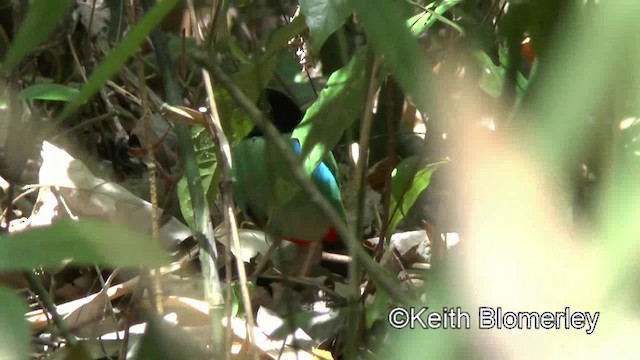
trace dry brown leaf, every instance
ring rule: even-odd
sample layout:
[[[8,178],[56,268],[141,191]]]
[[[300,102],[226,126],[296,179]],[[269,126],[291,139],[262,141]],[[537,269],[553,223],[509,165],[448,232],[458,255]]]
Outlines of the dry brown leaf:
[[[171,106],[164,103],[162,107],[163,114],[169,121],[176,122],[181,122],[186,124],[190,126],[207,126],[207,120],[205,114],[196,110],[187,107],[181,106]]]
[[[61,206],[70,210],[73,216],[85,216],[101,218],[124,225],[141,232],[150,233],[151,225],[151,204],[133,194],[125,188],[116,183],[107,181],[94,176],[82,162],[74,158],[62,149],[50,143],[45,141],[42,146],[43,163],[40,169],[39,178],[40,185],[54,187],[59,190],[63,201],[61,204],[58,198],[47,193],[48,189],[42,188],[43,206],[47,206],[48,212],[46,216],[42,217],[38,214],[38,225],[48,225],[55,215],[55,210]],[[173,246],[191,235],[190,229],[175,218],[171,218],[160,230],[160,241],[167,246]]]
[[[110,301],[131,293],[138,282],[140,278],[136,277],[123,283],[109,287],[105,292]],[[39,309],[25,314],[25,317],[30,324],[33,331],[40,331],[46,327],[51,316],[43,310]],[[93,300],[96,294],[91,295],[86,297],[58,305],[56,307],[57,312],[63,317],[82,307]]]
[[[86,298],[87,302],[75,309],[64,317],[65,321],[73,328],[76,335],[85,338],[95,338],[107,333],[112,332],[117,330],[117,323],[111,311],[110,300],[108,293],[109,287],[114,275],[113,273],[105,283],[105,287],[101,291]]]

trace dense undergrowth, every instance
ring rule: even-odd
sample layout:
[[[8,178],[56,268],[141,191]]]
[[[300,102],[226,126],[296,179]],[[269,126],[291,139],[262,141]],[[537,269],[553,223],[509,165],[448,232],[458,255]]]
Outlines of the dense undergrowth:
[[[0,359],[48,358],[57,359],[343,358],[630,357],[638,329],[635,276],[638,151],[639,25],[635,19],[640,3],[630,1],[484,0],[393,1],[389,0],[212,1],[19,1],[1,1],[0,191]],[[336,242],[306,245],[279,240],[293,227],[331,224]],[[299,116],[291,131],[300,146],[300,157],[270,124]],[[340,192],[320,192],[314,170],[320,163],[329,167]],[[266,214],[239,210],[249,193],[260,194]],[[238,144],[259,132],[264,142],[239,156]],[[273,155],[266,164],[252,162],[265,154]],[[257,177],[274,175],[273,184]],[[250,192],[237,192],[239,182]]]

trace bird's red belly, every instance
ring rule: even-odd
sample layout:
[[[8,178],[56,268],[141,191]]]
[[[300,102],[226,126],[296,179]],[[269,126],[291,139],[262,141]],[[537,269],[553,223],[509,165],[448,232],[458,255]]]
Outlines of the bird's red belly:
[[[338,237],[336,231],[332,228],[330,228],[324,236],[323,235],[322,241],[328,243],[333,243],[337,241]],[[294,238],[290,238],[292,239],[284,239],[286,240],[301,246],[308,246],[311,242],[312,241]]]

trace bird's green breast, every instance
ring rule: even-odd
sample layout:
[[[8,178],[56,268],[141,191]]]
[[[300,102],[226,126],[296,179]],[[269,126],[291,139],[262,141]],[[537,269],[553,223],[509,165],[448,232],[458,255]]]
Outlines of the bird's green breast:
[[[233,192],[237,203],[245,213],[249,213],[258,224],[266,227],[277,236],[285,238],[295,238],[313,241],[320,240],[330,227],[329,221],[317,208],[297,184],[293,177],[291,172],[274,148],[263,137],[254,137],[243,140],[233,148],[233,165],[232,174],[234,178]],[[311,180],[334,207],[344,218],[344,211],[336,173],[323,162],[314,171],[311,176]],[[300,147],[297,140],[290,139],[292,146],[296,152],[300,154]],[[333,158],[328,159],[335,163]]]

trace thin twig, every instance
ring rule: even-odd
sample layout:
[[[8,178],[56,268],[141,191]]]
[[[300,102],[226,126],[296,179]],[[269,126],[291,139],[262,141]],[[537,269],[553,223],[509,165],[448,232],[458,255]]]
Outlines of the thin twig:
[[[326,252],[322,252],[321,256],[322,260],[330,262],[348,264],[352,262],[352,257],[342,254]]]
[[[209,130],[217,144],[219,150],[218,163],[222,172],[222,178],[220,190],[225,212],[224,220],[227,230],[227,234],[231,237],[233,245],[236,251],[236,261],[240,284],[243,305],[246,310],[247,338],[250,344],[253,344],[253,331],[255,324],[249,291],[247,284],[247,274],[242,260],[240,243],[234,209],[233,199],[231,192],[231,169],[233,165],[230,145],[221,124],[210,75],[206,69],[202,69],[202,76],[209,104],[211,115],[207,117]],[[192,24],[195,27],[194,32],[198,44],[202,43],[203,33],[196,18],[195,12],[192,0],[188,0],[187,2]],[[254,358],[258,358],[258,353],[252,351]],[[231,352],[227,350],[227,355]]]
[[[150,211],[151,219],[151,233],[152,237],[155,241],[159,241],[160,228],[159,224],[158,205],[157,169],[153,139],[152,115],[149,103],[149,99],[145,80],[144,63],[142,54],[139,50],[137,53],[139,90],[144,123],[145,139],[145,147],[148,158],[148,164],[150,192],[150,199],[151,207]],[[149,290],[155,310],[161,317],[164,313],[162,298],[162,288],[160,271],[157,269],[149,269]],[[132,26],[136,25],[135,21]]]
[[[117,113],[107,112],[109,113],[102,114],[90,119],[83,121],[80,123],[57,134],[52,136],[50,140],[54,141],[59,138],[70,134],[78,130],[93,124],[109,119]]]
[[[69,346],[75,346],[79,340],[71,333],[71,329],[58,313],[56,310],[56,306],[49,294],[47,290],[42,283],[32,271],[25,271],[25,275],[31,287],[33,287],[34,291],[38,296],[40,301],[41,301],[57,327]]]
[[[31,270],[23,272],[35,293],[38,294],[39,299],[44,305],[62,335],[70,346],[77,344],[77,339],[71,332],[69,327],[59,315],[56,310],[55,304],[47,290],[42,283]],[[6,148],[8,158],[22,159],[18,153],[19,149],[17,145],[18,138],[22,115],[21,106],[15,91],[10,91],[10,119],[9,132],[10,136]],[[11,165],[11,167],[6,180],[9,182],[8,192],[7,207],[10,209],[15,197],[15,181],[21,171],[17,167],[23,165],[17,162]],[[6,227],[9,231],[9,225],[13,219],[13,211],[8,211],[6,215]],[[14,85],[16,77],[14,72],[10,78],[10,84]]]
[[[135,88],[139,87],[137,76],[133,72],[133,71],[126,66],[123,66],[120,73],[121,78]],[[158,111],[162,106],[165,102],[151,89],[147,89],[147,94],[149,99],[154,106],[154,110]],[[114,86],[115,84],[112,85],[112,82],[107,82],[107,86],[108,85],[118,92],[118,89]]]
[[[265,254],[262,257],[256,265],[253,273],[250,278],[250,281],[255,282],[260,275],[265,271],[274,252],[276,248],[280,247],[281,241],[277,238],[269,247]]]
[[[88,23],[87,28],[87,39],[88,41],[91,34],[91,30],[94,18],[97,0],[93,0],[91,6],[92,6]]]
[[[218,258],[208,202],[204,190],[191,136],[191,131],[186,124],[176,123],[175,128],[179,149],[179,153],[187,182],[190,198],[194,213],[194,236],[201,248],[200,256],[206,300],[209,306],[212,330],[212,347],[215,353],[213,358],[223,358],[225,353],[222,325],[221,309],[224,305],[224,298],[216,265]],[[167,42],[160,28],[155,28],[149,36],[153,46],[161,76],[163,80],[167,103],[173,106],[183,106],[183,100],[179,86],[177,82]],[[148,12],[154,5],[154,0],[141,0],[142,7]]]
[[[386,119],[388,139],[387,140],[387,160],[391,161],[396,158],[396,146],[395,141],[396,137],[395,130],[395,120],[392,111],[388,108],[398,106],[394,97],[396,91],[400,91],[393,77],[388,77],[384,93],[380,93],[380,99],[384,99],[387,104],[384,108],[387,109],[386,114],[382,114],[381,118]],[[393,168],[389,167],[386,170],[384,186],[383,187],[383,220],[380,227],[380,241],[375,250],[373,258],[380,262],[384,251],[384,247],[392,234],[387,234],[390,224],[391,190]]]
[[[114,105],[113,105],[105,91],[104,88],[100,88],[99,94],[112,117],[111,118],[112,130],[115,132],[116,143],[125,142],[128,140],[128,135],[121,123]],[[80,74],[84,82],[87,84],[88,80],[85,68],[82,65],[77,54],[70,35],[67,35],[66,39],[71,53],[74,60],[74,64],[77,70]]]
[[[358,195],[358,201],[356,205],[357,215],[356,227],[355,231],[356,235],[356,239],[361,239],[362,235],[364,211],[366,202],[366,179],[370,138],[373,115],[373,105],[377,87],[376,79],[379,65],[378,57],[374,57],[369,72],[369,84],[360,133],[359,148],[359,156],[355,171],[355,190]],[[354,327],[353,331],[349,331],[348,334],[345,356],[347,359],[356,358],[358,347],[358,338],[360,326],[359,306],[361,278],[359,271],[359,262],[357,257],[353,257],[352,261],[349,265],[349,272],[350,282],[352,287],[349,302],[347,317],[347,321]]]
[[[73,335],[69,326],[62,318],[57,311],[55,304],[49,293],[40,280],[34,273],[32,270],[23,272],[33,290],[38,296],[38,301],[41,302],[44,307],[69,346],[75,346],[77,343],[77,338]],[[14,184],[12,180],[9,183],[8,195],[9,195],[8,203],[11,204],[14,199]],[[11,221],[12,213],[11,211],[7,213],[6,225],[8,230],[8,225]]]
[[[96,264],[94,267],[96,272],[97,278],[100,283],[101,288],[101,292],[106,292],[111,285],[113,280],[119,271],[117,268],[112,272],[106,281],[105,280],[102,274],[100,267]],[[106,305],[104,311],[107,312],[114,324],[118,323],[117,317],[112,304],[111,301],[106,301]],[[116,333],[119,341],[119,336],[117,332]]]
[[[119,85],[110,80],[108,80],[106,84],[106,85],[110,87],[117,93],[123,96],[126,100],[131,102],[138,106],[142,106],[142,101],[137,97]]]
[[[4,221],[3,220],[7,219],[7,212],[11,210],[14,204],[15,204],[19,201],[37,190],[39,190],[39,187],[32,187],[34,188],[29,188],[24,190],[23,192],[16,196],[11,201],[4,210],[0,216],[0,223]],[[9,222],[5,221],[8,227]]]
[[[272,275],[266,274],[259,277],[265,279],[278,281],[279,280],[285,280],[290,283],[306,286],[318,289],[323,291],[327,294],[333,297],[344,299],[344,296],[326,286],[319,284],[311,279],[302,277],[294,277],[283,275]]]

